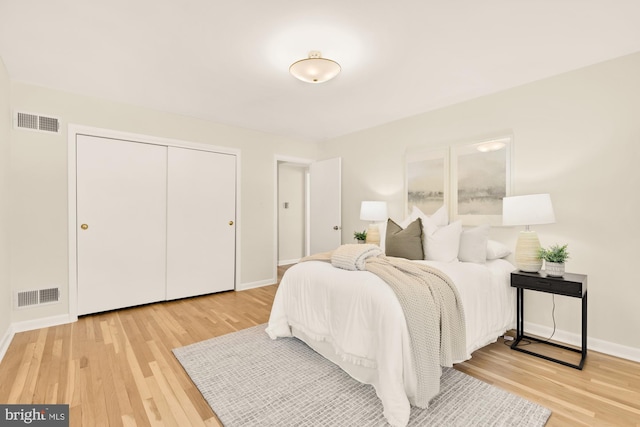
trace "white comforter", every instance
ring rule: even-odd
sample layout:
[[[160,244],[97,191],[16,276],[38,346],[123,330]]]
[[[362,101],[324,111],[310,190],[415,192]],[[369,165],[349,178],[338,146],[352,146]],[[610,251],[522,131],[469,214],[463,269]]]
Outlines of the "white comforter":
[[[416,382],[406,324],[402,310],[392,290],[378,276],[366,271],[347,271],[333,267],[328,262],[310,261],[295,265],[285,273],[274,300],[267,331],[272,339],[295,335],[324,356],[336,363],[357,380],[373,385],[383,404],[385,417],[392,426],[405,426],[409,421],[410,401],[415,394]],[[509,262],[501,259],[489,261],[484,265],[458,262],[446,263],[420,260],[445,272],[456,284],[464,306],[466,325],[468,359],[473,351],[490,343],[515,324],[515,293],[509,284],[509,273],[515,269]]]

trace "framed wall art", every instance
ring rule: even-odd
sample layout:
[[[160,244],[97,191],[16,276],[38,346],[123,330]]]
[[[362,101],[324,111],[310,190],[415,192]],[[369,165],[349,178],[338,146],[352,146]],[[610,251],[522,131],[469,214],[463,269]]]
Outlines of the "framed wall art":
[[[432,214],[443,205],[449,206],[449,148],[408,152],[406,155],[406,213],[411,212],[413,206],[417,207],[424,213],[428,215]]]
[[[476,225],[481,224],[502,225],[502,198],[512,194],[512,136],[506,136],[463,145],[451,146],[451,182],[452,218],[462,220],[464,225]]]

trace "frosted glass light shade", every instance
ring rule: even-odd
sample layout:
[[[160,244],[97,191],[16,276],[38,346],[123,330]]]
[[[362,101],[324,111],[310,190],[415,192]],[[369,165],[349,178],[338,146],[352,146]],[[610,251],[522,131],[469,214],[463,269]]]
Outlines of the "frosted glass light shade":
[[[320,52],[312,51],[307,59],[300,60],[292,64],[289,69],[290,73],[295,77],[302,81],[310,83],[322,83],[332,79],[340,73],[341,69],[340,65],[336,62],[330,59],[322,58]]]

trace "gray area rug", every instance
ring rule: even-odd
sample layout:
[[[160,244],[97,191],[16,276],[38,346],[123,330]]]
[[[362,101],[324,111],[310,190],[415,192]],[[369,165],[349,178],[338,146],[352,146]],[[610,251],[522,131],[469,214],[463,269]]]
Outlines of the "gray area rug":
[[[264,331],[265,324],[172,350],[175,355],[225,427],[252,426],[388,426],[382,414],[383,408],[372,386],[359,383],[335,365],[325,359],[296,338],[281,338],[272,341]],[[428,409],[412,408],[409,426],[543,426],[552,412],[548,409],[450,368],[445,368],[442,377],[441,393],[432,400]]]

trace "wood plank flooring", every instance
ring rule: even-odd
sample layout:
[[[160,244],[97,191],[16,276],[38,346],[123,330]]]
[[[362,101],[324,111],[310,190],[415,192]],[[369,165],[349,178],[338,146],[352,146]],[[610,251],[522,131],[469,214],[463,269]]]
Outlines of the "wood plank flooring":
[[[183,300],[154,304],[83,317],[75,323],[16,334],[0,366],[0,403],[69,403],[71,426],[220,426],[218,420],[171,352],[175,348],[267,322],[277,284],[240,292],[228,292]],[[455,367],[461,371],[548,407],[554,412],[547,426],[640,426],[640,364],[590,351],[583,372],[510,350],[501,340],[475,352],[472,359]]]

